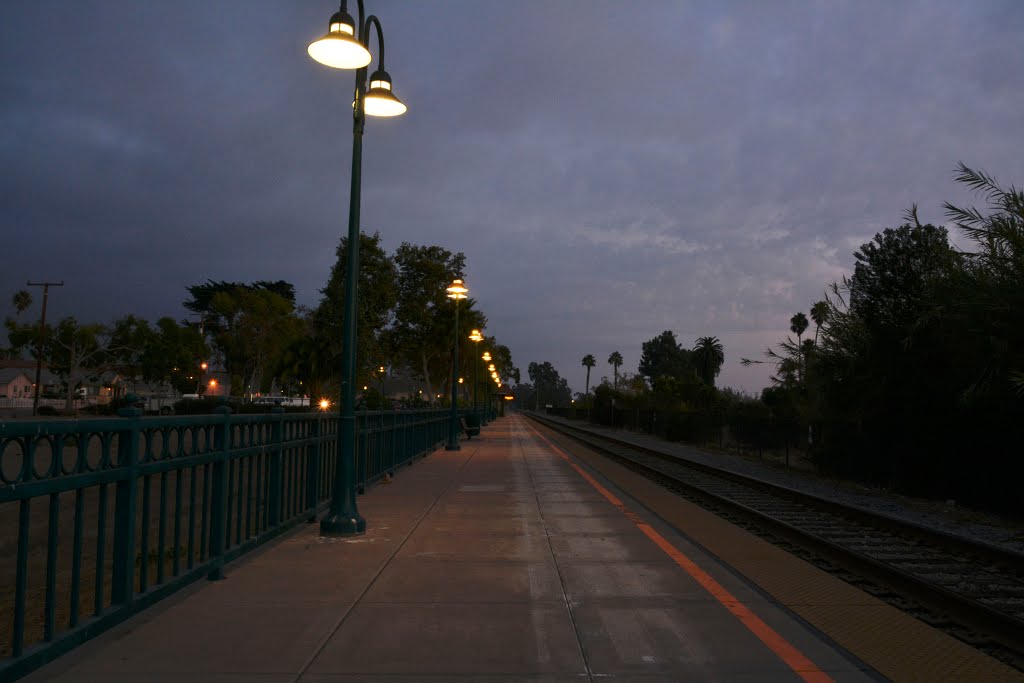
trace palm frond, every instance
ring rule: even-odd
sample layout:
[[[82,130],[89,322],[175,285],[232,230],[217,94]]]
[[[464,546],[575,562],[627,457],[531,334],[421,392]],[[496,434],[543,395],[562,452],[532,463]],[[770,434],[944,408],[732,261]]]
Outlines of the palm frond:
[[[1014,386],[1018,395],[1024,397],[1024,371],[1012,371],[1009,376],[1009,380],[1012,386]]]
[[[955,180],[970,187],[976,193],[985,197],[990,203],[997,204],[1006,193],[994,178],[981,169],[976,170],[969,167],[961,161],[958,165]]]
[[[913,203],[910,208],[905,210],[903,214],[903,218],[907,223],[911,223],[918,228],[923,227],[919,220],[918,213],[918,207],[917,203]]]
[[[960,208],[948,202],[944,203],[946,217],[956,223],[958,227],[964,230],[968,230],[969,226],[986,225],[988,221],[974,206],[967,209]]]

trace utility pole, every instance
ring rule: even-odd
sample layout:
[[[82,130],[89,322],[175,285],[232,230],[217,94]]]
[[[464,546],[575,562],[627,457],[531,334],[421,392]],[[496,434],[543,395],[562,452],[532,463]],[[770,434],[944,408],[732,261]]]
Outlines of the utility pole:
[[[48,295],[48,290],[50,286],[60,287],[64,286],[63,281],[57,282],[34,282],[28,281],[26,286],[41,286],[43,289],[43,298],[40,322],[39,336],[37,343],[37,357],[32,414],[33,417],[37,415],[40,394],[41,370],[43,351],[43,346],[45,335],[45,323]]]

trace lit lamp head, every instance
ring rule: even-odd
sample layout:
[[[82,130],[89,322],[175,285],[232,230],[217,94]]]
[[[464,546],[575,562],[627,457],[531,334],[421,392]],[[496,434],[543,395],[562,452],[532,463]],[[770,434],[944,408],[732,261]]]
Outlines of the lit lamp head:
[[[459,279],[454,279],[451,285],[446,288],[447,297],[456,300],[464,299],[468,298],[468,289],[464,285],[463,280]]]
[[[473,329],[471,333],[468,338],[472,341],[478,343],[484,339],[484,338],[478,329]]]
[[[364,95],[364,112],[368,115],[382,117],[393,117],[406,113],[407,107],[392,93],[392,83],[390,75],[382,69],[377,69],[370,77],[369,88]]]
[[[326,66],[341,69],[357,69],[367,66],[371,60],[371,53],[355,38],[355,20],[346,12],[339,11],[333,14],[329,21],[329,30],[325,35],[311,43],[307,49],[309,55],[316,61]]]
[[[496,374],[496,368],[494,364],[493,363],[488,366],[488,370],[493,374],[491,375]]]
[[[485,352],[482,356],[482,361],[483,359],[485,362],[489,362],[493,359],[492,358],[489,352]]]

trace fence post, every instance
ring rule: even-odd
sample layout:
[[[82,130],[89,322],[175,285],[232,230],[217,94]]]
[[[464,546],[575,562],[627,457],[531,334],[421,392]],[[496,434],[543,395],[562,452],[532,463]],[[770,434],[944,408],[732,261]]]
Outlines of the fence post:
[[[137,469],[139,453],[139,417],[144,413],[140,408],[128,406],[118,410],[118,415],[130,420],[127,429],[118,432],[118,468],[126,470],[128,477],[117,481],[115,493],[115,523],[114,527],[111,601],[115,604],[128,604],[134,600],[135,537],[138,500],[138,480]],[[147,559],[142,557],[143,567]]]
[[[271,436],[272,444],[271,449],[268,494],[268,525],[271,530],[281,523],[282,500],[283,417],[284,409],[280,405],[271,409],[271,413],[275,416],[272,423]]]
[[[209,557],[212,567],[207,576],[209,581],[224,579],[223,568],[227,537],[227,513],[228,485],[227,466],[231,445],[230,406],[222,405],[214,409],[214,414],[223,416],[222,421],[214,426],[214,449],[216,453],[212,471],[211,484],[212,488],[209,551]]]
[[[311,422],[308,437],[311,441],[307,448],[306,499],[306,506],[308,510],[307,522],[312,523],[316,521],[319,502],[318,494],[319,484],[320,441],[322,412]]]

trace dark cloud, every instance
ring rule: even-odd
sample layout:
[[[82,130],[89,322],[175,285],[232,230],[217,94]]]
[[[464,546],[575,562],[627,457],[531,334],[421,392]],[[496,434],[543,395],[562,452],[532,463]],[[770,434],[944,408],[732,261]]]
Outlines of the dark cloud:
[[[435,243],[467,252],[470,287],[520,364],[548,359],[582,389],[581,356],[592,352],[601,362],[618,349],[634,370],[642,341],[670,328],[687,344],[699,335],[717,334],[727,347],[723,382],[753,390],[766,383],[766,369],[737,364],[782,336],[794,311],[804,310],[852,265],[851,252],[917,201],[925,218],[941,222],[941,201],[968,198],[951,180],[956,160],[983,167],[1009,182],[1024,183],[1019,141],[1024,138],[1023,5],[1014,0],[970,2],[644,2],[369,2],[384,24],[388,68],[410,112],[399,120],[369,122],[365,141],[362,224],[393,248],[403,241]],[[0,194],[6,262],[0,282],[6,297],[30,278],[63,278],[68,285],[51,299],[54,313],[104,320],[126,313],[180,316],[184,286],[207,279],[286,279],[295,283],[303,303],[314,304],[347,216],[352,75],[316,66],[305,54],[305,44],[324,30],[332,2],[38,2],[9,7],[0,30]]]

